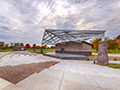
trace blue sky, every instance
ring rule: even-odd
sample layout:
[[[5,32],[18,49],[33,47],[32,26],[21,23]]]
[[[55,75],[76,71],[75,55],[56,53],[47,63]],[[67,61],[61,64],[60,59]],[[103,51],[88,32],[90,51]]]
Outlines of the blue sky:
[[[98,29],[102,30],[106,30],[106,36],[112,38],[120,34],[120,0],[0,0],[0,41],[11,42],[15,42],[32,43],[30,44],[35,43],[40,44],[42,39],[43,31],[46,29],[68,29],[87,30],[98,30]]]

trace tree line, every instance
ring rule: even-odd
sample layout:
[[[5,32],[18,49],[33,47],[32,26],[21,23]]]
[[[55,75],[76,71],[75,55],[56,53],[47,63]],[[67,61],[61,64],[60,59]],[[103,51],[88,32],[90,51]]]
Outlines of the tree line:
[[[40,45],[36,45],[36,44],[31,45],[28,43],[24,45],[24,43],[8,43],[10,44],[0,41],[0,49],[13,48],[17,46],[22,46],[26,48],[26,49],[33,48],[40,49],[41,47]],[[46,49],[47,48],[48,48],[48,47],[47,45],[43,45],[42,47]],[[56,46],[53,46],[49,47],[49,48],[56,48],[54,47]]]
[[[107,41],[107,47],[109,51],[112,50],[120,50],[120,35],[119,35],[115,38],[111,39],[105,38],[105,41]],[[101,41],[101,38],[98,38],[94,40],[91,42],[93,44],[93,48],[97,50],[98,52],[99,41]]]
[[[23,46],[27,49],[32,48],[40,49],[41,47],[41,46],[39,45],[33,44],[32,47],[29,43],[24,45],[24,43],[8,43],[10,44],[0,41],[0,49],[11,48],[13,48],[19,45],[22,46]],[[118,36],[112,39],[105,38],[105,41],[107,41],[107,47],[109,51],[112,50],[118,50],[116,49],[120,50],[120,35],[118,35]],[[101,38],[98,38],[96,39],[91,42],[93,45],[93,49],[94,49],[98,50],[99,42],[100,40],[101,42]],[[45,49],[48,48],[55,48],[55,46],[48,47],[47,45],[43,45],[42,47],[45,48]]]

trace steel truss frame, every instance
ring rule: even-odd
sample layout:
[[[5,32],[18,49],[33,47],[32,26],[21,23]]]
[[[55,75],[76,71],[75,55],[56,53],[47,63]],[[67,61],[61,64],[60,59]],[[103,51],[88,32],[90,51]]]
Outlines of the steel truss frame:
[[[100,38],[104,38],[104,35],[105,31],[99,30],[68,30],[54,29],[46,29],[44,32],[42,43],[42,45],[48,44],[49,45],[54,45],[58,43],[62,43],[66,42],[71,41],[79,42],[88,40],[95,37],[100,36]]]

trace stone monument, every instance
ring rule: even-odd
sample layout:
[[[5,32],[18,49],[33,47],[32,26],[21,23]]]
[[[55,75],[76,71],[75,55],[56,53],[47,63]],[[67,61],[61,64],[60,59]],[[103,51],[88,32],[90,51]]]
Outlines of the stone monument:
[[[107,46],[107,42],[105,41],[100,41],[99,43],[98,52],[97,63],[100,64],[106,64],[104,65],[108,64],[108,57]]]

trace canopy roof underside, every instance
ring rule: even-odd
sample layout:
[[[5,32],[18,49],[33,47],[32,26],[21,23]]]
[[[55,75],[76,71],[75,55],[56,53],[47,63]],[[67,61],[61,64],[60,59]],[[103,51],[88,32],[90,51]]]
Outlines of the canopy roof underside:
[[[42,45],[48,44],[49,45],[54,45],[58,43],[62,43],[70,41],[80,42],[88,40],[92,38],[99,38],[97,37],[101,38],[105,37],[104,36],[105,31],[99,30],[66,30],[52,29],[46,29],[43,36]]]

